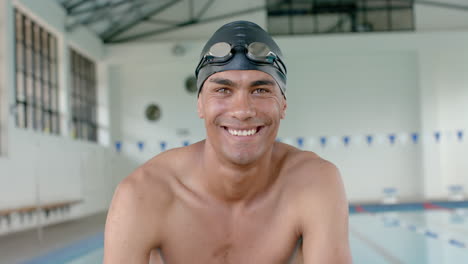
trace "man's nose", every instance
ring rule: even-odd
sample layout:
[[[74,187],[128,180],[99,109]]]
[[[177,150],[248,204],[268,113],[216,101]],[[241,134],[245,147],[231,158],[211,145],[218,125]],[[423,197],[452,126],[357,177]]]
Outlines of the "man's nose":
[[[233,99],[232,111],[231,112],[233,117],[239,120],[243,121],[256,116],[256,112],[255,107],[248,93],[241,92],[241,93],[236,94],[236,95]]]

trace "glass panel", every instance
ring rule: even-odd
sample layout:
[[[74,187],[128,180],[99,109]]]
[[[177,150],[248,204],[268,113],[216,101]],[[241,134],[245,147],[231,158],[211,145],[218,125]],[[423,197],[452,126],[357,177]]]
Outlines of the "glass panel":
[[[17,100],[24,101],[26,100],[25,89],[24,76],[22,72],[17,72],[16,75],[16,96]]]
[[[34,55],[35,61],[34,60],[35,75],[37,79],[41,78],[41,72],[42,66],[41,62],[42,62],[40,53],[38,52],[37,51]]]
[[[18,102],[16,106],[17,116],[17,126],[21,128],[25,128],[26,126],[25,122],[26,118],[25,111],[25,104],[19,103]]]
[[[26,110],[26,116],[27,114],[26,123],[27,121],[26,126],[26,127],[31,128],[33,127],[34,108],[30,105],[27,105]]]
[[[42,118],[43,112],[41,108],[37,107],[35,109],[35,119],[36,129],[41,130],[43,129],[43,125]]]
[[[33,59],[31,50],[30,48],[26,48],[26,59],[25,63],[26,63],[25,67],[26,71],[28,74],[32,73],[32,63]]]
[[[51,63],[50,66],[50,82],[53,84],[57,84],[57,68],[55,63]]]
[[[24,23],[24,31],[25,29],[24,35],[25,33],[26,46],[29,47],[31,46],[31,40],[32,26],[31,21],[27,18],[25,18]]]
[[[50,124],[51,126],[50,119],[50,114],[49,112],[45,112],[44,115],[44,119],[43,124],[44,122],[43,131],[46,132],[50,132]]]
[[[87,125],[86,123],[82,123],[81,126],[81,132],[80,134],[81,138],[86,139],[87,137]]]
[[[15,22],[16,28],[15,26],[16,31],[15,35],[17,40],[21,41],[23,38],[23,23],[22,14],[16,11],[15,14],[16,20],[15,18]]]
[[[40,80],[36,79],[35,84],[35,102],[36,106],[41,107],[42,107],[42,82]]]
[[[50,87],[47,83],[43,83],[43,98],[42,96],[43,101],[43,105],[45,109],[50,110],[50,100],[49,96],[50,92]]]
[[[58,110],[56,102],[58,101],[56,101],[57,95],[57,90],[54,86],[51,90],[50,97],[51,102],[50,106],[51,104],[51,109],[52,111],[56,111]]]
[[[23,53],[23,45],[19,42],[17,43],[16,44],[16,69],[18,70],[22,70],[24,69],[24,65],[23,58],[24,60]]]
[[[50,69],[49,65],[49,61],[44,55],[43,60],[43,71],[42,78],[44,81],[45,82],[49,82],[49,74],[50,76],[49,67]]]
[[[57,46],[56,38],[51,36],[49,46],[50,44],[49,49],[49,53],[51,58],[53,59],[57,58],[57,51],[56,46],[57,48],[56,44]]]
[[[396,10],[392,11],[391,17],[391,21],[392,25],[391,26],[393,30],[412,30],[413,28],[413,13],[412,9],[407,9],[403,10]]]
[[[77,124],[75,120],[73,120],[72,123],[71,130],[71,134],[72,138],[76,139],[77,137]]]
[[[59,133],[59,118],[58,113],[55,112],[52,118],[52,133],[57,134]]]
[[[33,102],[34,98],[34,90],[32,78],[30,76],[26,76],[26,99],[29,104],[31,104]]]

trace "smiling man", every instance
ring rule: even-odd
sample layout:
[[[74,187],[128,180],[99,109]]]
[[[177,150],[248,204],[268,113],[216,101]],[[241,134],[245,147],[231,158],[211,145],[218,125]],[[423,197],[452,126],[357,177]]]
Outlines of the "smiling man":
[[[204,48],[196,72],[199,91],[198,114],[205,121],[207,139],[192,145],[164,152],[149,161],[120,183],[115,193],[106,223],[104,264],[126,263],[209,264],[284,264],[291,263],[320,264],[351,263],[348,239],[348,207],[340,175],[335,166],[312,153],[275,141],[280,123],[284,117],[287,106],[285,94],[286,88],[286,69],[280,49],[271,37],[256,24],[244,21],[237,21],[225,25],[215,32]]]

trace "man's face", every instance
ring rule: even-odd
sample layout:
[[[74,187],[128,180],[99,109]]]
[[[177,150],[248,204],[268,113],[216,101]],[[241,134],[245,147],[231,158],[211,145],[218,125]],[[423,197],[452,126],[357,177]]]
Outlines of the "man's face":
[[[260,71],[252,70],[231,70],[213,74],[205,81],[198,100],[198,115],[204,119],[207,132],[207,141],[212,147],[217,155],[235,164],[242,165],[251,164],[257,160],[269,149],[273,146],[279,126],[280,120],[284,118],[287,105],[278,85],[270,75]]]

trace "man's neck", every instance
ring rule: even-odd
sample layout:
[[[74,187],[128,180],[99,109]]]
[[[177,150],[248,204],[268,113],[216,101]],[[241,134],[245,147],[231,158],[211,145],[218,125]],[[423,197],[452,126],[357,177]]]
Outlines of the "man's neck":
[[[234,164],[216,154],[206,141],[203,153],[203,172],[201,176],[201,184],[205,190],[217,199],[230,204],[247,204],[266,191],[276,178],[277,174],[275,168],[273,159],[273,147],[258,160],[251,164],[245,165]]]

